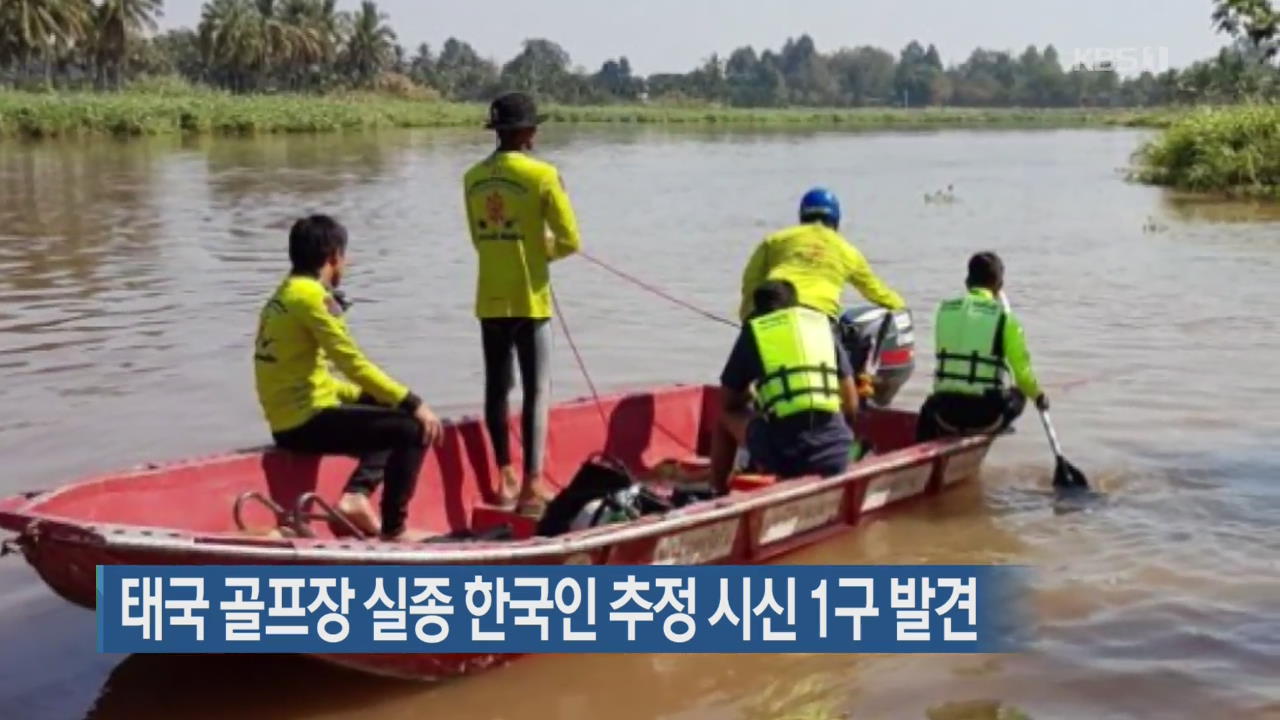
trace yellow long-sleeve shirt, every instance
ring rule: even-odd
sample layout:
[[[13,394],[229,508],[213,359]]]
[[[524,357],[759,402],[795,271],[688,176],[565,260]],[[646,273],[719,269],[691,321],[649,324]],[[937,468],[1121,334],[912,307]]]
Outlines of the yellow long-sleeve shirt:
[[[1016,385],[1028,398],[1035,399],[1042,393],[1036,375],[1032,367],[1030,356],[1027,346],[1022,325],[1013,314],[1009,313],[1006,320],[1004,343],[1005,359]]]
[[[340,307],[325,285],[313,276],[290,275],[262,308],[254,355],[255,382],[259,402],[272,432],[281,432],[301,426],[323,409],[355,401],[365,392],[386,406],[417,405],[419,401],[406,387],[397,382],[368,360],[348,332]],[[330,359],[347,379],[338,379],[329,370]]]
[[[475,311],[478,318],[549,318],[552,314],[549,262],[570,256],[581,248],[576,217],[558,172],[554,166],[519,152],[496,152],[470,169],[464,177],[465,202],[470,235],[478,256],[478,272]]]
[[[740,318],[745,322],[753,310],[753,292],[763,283],[770,280],[788,280],[795,286],[800,304],[836,317],[842,313],[841,294],[846,283],[852,285],[868,300],[893,311],[906,307],[903,299],[878,278],[862,254],[837,232],[819,223],[795,225],[771,235],[756,248],[743,273]]]
[[[1029,351],[1026,341],[1023,327],[1015,314],[1006,307],[1005,312],[1005,326],[1003,340],[1004,357],[1015,384],[1027,397],[1033,400],[1041,394],[1038,378],[1033,368]],[[988,299],[997,302],[1001,301],[994,293],[984,288],[975,288],[970,290],[971,295]]]

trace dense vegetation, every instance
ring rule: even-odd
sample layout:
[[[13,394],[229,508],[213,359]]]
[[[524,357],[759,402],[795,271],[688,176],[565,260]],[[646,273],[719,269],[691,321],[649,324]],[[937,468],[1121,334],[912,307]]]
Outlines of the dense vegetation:
[[[1256,197],[1265,196],[1280,198],[1280,105],[1203,109],[1176,121],[1159,136],[1142,147],[1136,155],[1138,167],[1133,176],[1141,181],[1197,192],[1209,191]]]
[[[1137,168],[1131,175],[1140,181],[1198,192],[1210,192],[1280,199],[1280,104],[1270,103],[1198,110],[1175,121],[1156,138],[1145,144],[1135,155]],[[1213,18],[1218,27],[1236,37],[1238,42],[1258,58],[1260,66],[1270,69],[1269,64],[1280,52],[1280,14],[1268,0],[1216,0]]]
[[[548,39],[528,39],[519,55],[501,64],[481,56],[466,42],[451,38],[437,51],[423,44],[411,52],[399,44],[396,32],[374,2],[366,0],[353,12],[339,11],[336,0],[208,0],[198,27],[153,34],[163,0],[0,0],[0,82],[12,86],[117,89],[142,76],[179,75],[191,82],[240,93],[321,92],[357,88],[376,88],[414,99],[482,100],[502,89],[522,88],[561,104],[611,104],[641,100],[751,107],[963,106],[968,107],[1134,107],[1280,97],[1280,72],[1266,60],[1274,49],[1265,33],[1276,21],[1265,0],[1217,0],[1214,20],[1239,40],[1217,56],[1186,68],[1123,78],[1108,64],[1066,63],[1054,47],[1028,47],[1020,53],[977,48],[959,65],[945,67],[935,46],[913,41],[897,53],[865,45],[822,54],[808,35],[787,41],[778,51],[741,47],[725,58],[713,55],[691,72],[640,77],[625,57],[607,61],[595,73],[573,66],[567,50]]]
[[[423,102],[360,92],[311,96],[289,94],[235,95],[221,91],[147,85],[139,92],[103,93],[81,92],[48,93],[0,92],[0,136],[64,137],[88,134],[153,135],[180,133],[240,134],[460,126],[479,128],[485,116],[485,107],[479,103]],[[1169,113],[1102,109],[1033,110],[940,108],[923,110],[883,109],[757,109],[686,107],[651,104],[594,106],[552,105],[548,109],[553,120],[577,123],[625,123],[718,125],[766,127],[803,126],[886,127],[990,126],[1168,125],[1177,115]]]

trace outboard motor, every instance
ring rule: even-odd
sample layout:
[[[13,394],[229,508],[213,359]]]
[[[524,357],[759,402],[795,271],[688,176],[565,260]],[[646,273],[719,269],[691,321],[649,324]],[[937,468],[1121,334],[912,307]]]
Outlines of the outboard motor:
[[[841,338],[856,374],[866,372],[872,360],[872,352],[878,341],[880,345],[880,362],[875,375],[874,395],[870,400],[876,406],[887,407],[914,371],[914,327],[910,310],[895,311],[886,328],[885,321],[890,312],[877,306],[857,306],[846,310],[840,319]],[[883,328],[884,336],[879,336]]]

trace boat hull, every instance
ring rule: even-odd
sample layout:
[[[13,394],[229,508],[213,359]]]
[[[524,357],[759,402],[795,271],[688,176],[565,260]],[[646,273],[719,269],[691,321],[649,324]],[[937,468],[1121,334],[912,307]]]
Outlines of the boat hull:
[[[226,512],[191,516],[186,524],[140,524],[137,517],[122,517],[142,498],[169,497],[174,483],[204,497],[192,505],[214,503],[263,486],[282,502],[308,487],[334,492],[352,466],[345,461],[328,468],[271,449],[151,468],[84,481],[51,493],[0,500],[0,526],[19,533],[9,546],[18,547],[45,583],[61,597],[86,609],[95,607],[97,565],[368,564],[644,564],[677,565],[762,563],[854,528],[872,516],[894,511],[976,477],[993,439],[986,436],[913,445],[915,414],[889,410],[865,412],[858,434],[883,450],[838,477],[801,479],[741,492],[625,524],[600,527],[555,538],[524,537],[513,541],[412,545],[328,537],[287,539],[256,536],[227,527]],[[717,405],[714,388],[680,387],[648,392],[639,404],[649,425],[612,422],[601,439],[583,431],[583,417],[599,416],[595,405],[578,401],[553,410],[553,446],[563,460],[553,478],[563,485],[586,456],[610,443],[633,469],[651,467],[661,458],[705,456]],[[480,671],[514,660],[514,655],[381,654],[377,655],[317,655],[321,660],[368,673],[420,680],[436,680]],[[482,517],[485,496],[493,490],[482,483],[435,500],[440,523],[457,528]],[[615,420],[635,406],[634,393],[601,400]],[[451,425],[448,434],[456,442],[467,432],[482,432],[483,422],[463,420]],[[494,469],[489,457],[459,472],[475,479]],[[424,471],[423,483],[451,470],[447,451],[436,467]],[[629,444],[611,437],[616,432],[642,432],[646,442]],[[273,475],[265,469],[309,467],[302,482],[289,473]],[[112,504],[131,487],[140,493],[125,509]],[[554,437],[558,429],[580,444],[570,453],[565,435]],[[168,506],[141,511],[159,518]]]

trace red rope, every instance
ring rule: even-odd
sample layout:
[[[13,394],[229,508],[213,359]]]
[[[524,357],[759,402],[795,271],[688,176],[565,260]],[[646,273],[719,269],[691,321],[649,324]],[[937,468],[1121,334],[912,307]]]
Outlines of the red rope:
[[[702,309],[690,303],[675,297],[648,283],[613,267],[603,261],[599,260],[584,252],[577,253],[586,260],[617,276],[626,280],[649,292],[692,311],[709,319],[739,329],[739,324],[729,319]]]
[[[609,425],[608,420],[599,395],[585,363],[573,339],[563,312],[559,304],[554,289],[551,289],[551,295],[556,315],[560,322],[563,331],[580,370],[587,383],[607,434]]]
[[[573,339],[553,288],[551,294],[556,314],[577,364],[589,387],[606,432],[606,437],[609,432],[609,424],[602,402],[584,361]],[[691,445],[680,436],[654,420],[652,426],[678,444],[691,452],[696,451],[695,447]]]

